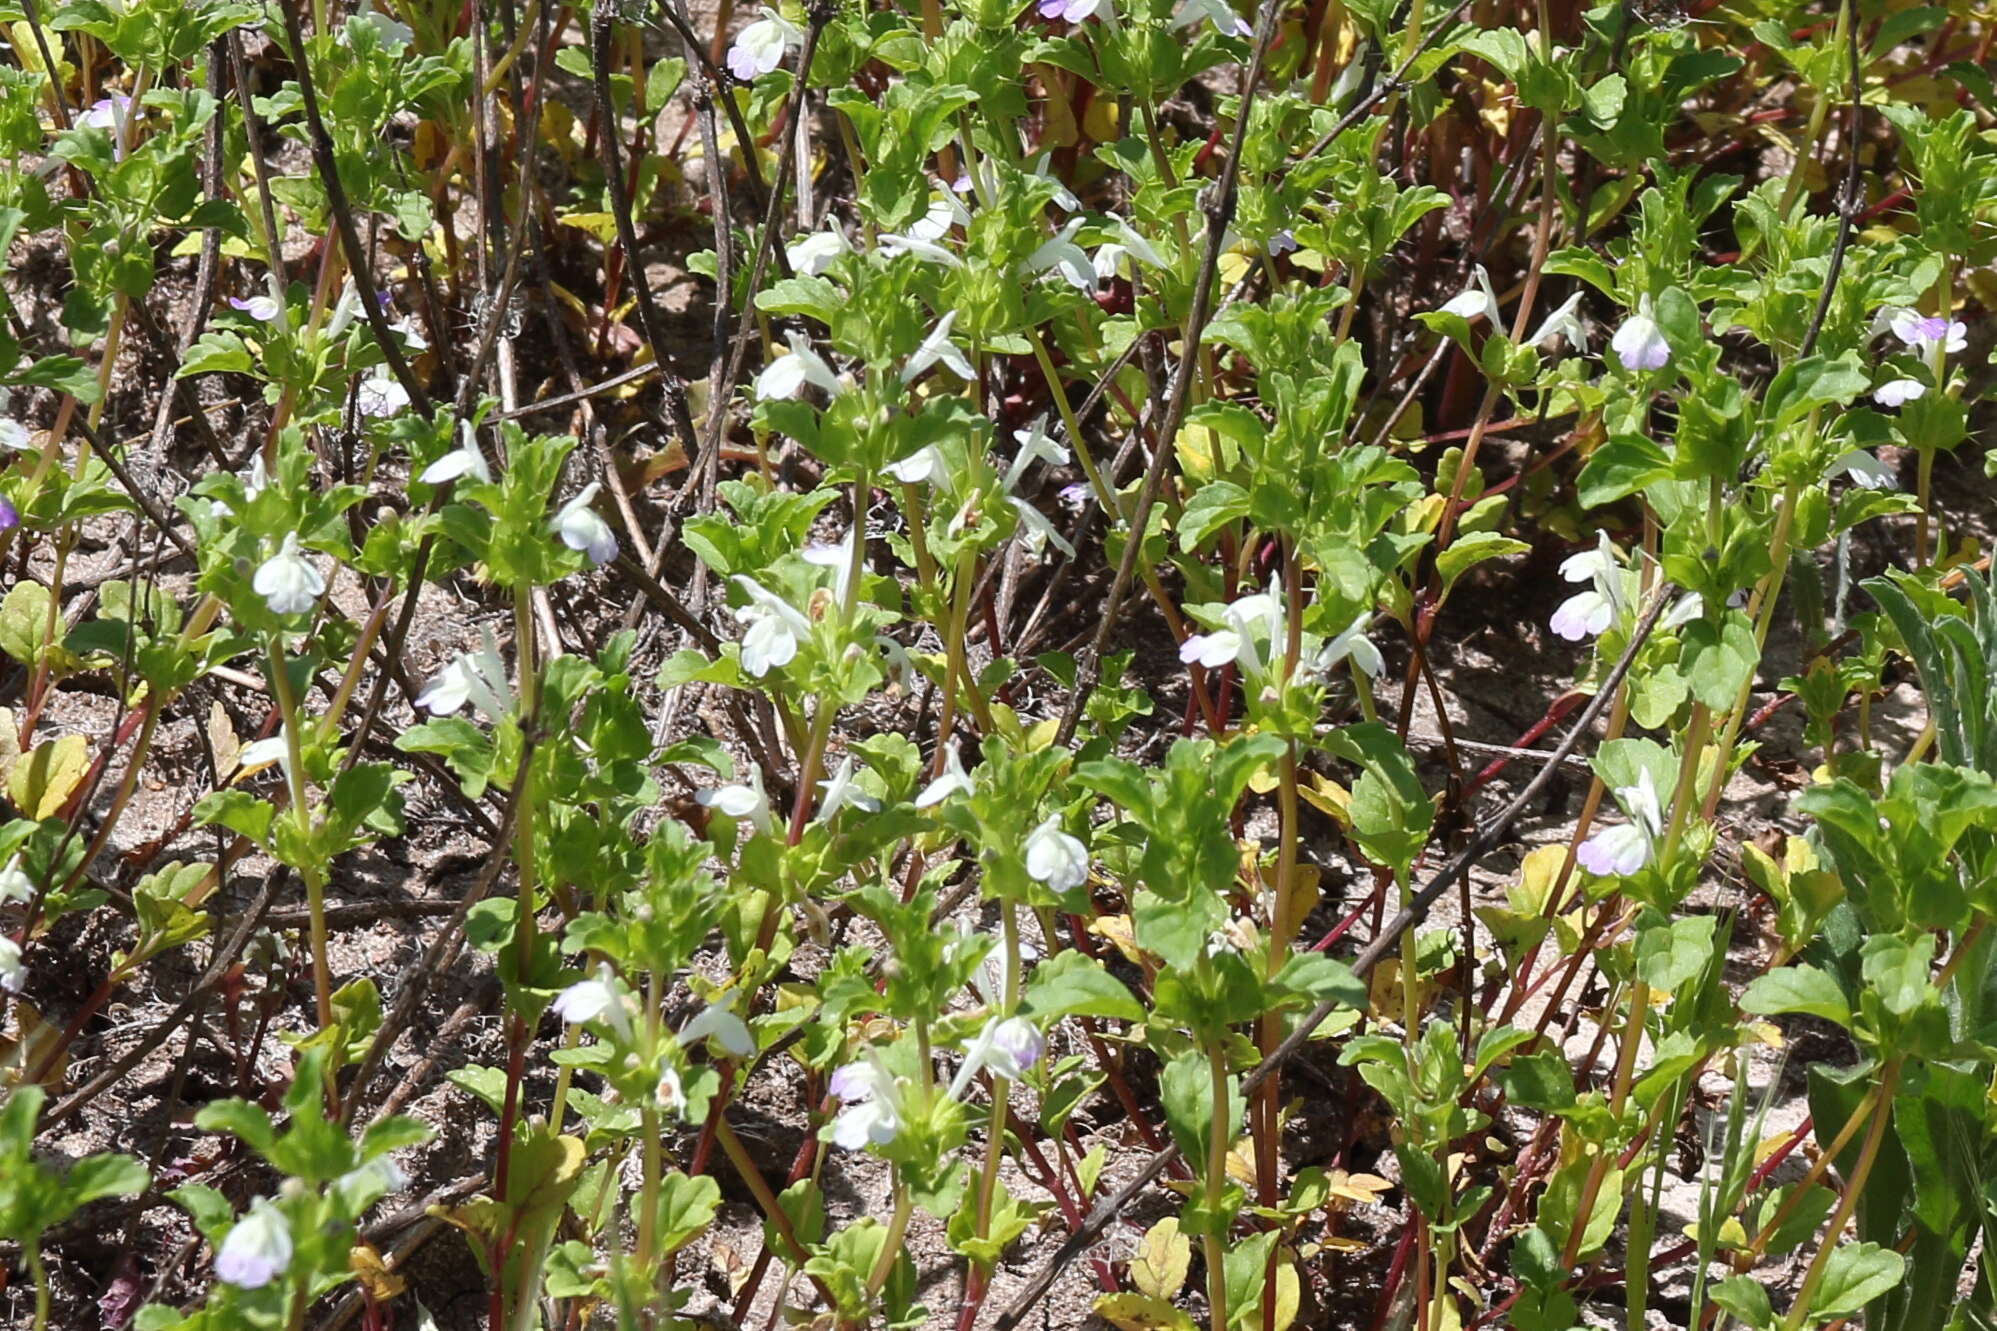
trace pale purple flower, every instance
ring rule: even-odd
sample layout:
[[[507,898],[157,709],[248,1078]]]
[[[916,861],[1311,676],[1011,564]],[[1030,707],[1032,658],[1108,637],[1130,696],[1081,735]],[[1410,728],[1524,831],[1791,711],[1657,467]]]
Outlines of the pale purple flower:
[[[1964,323],[1937,316],[1922,316],[1912,310],[1901,310],[1891,318],[1889,326],[1894,335],[1907,346],[1924,356],[1931,355],[1938,345],[1947,353],[1958,353],[1966,348],[1966,327]]]
[[[1267,242],[1266,251],[1269,257],[1276,258],[1296,251],[1299,247],[1292,231],[1288,229],[1282,229],[1273,234]]]
[[[1889,408],[1898,408],[1906,403],[1924,397],[1928,387],[1919,380],[1911,378],[1896,378],[1881,385],[1873,391],[1872,398],[1878,405]]]
[[[1560,574],[1567,582],[1592,582],[1592,587],[1572,595],[1557,608],[1550,622],[1550,628],[1568,642],[1599,634],[1608,628],[1621,606],[1622,563],[1606,532],[1599,532],[1596,547],[1570,556],[1560,564]]]
[[[777,68],[789,47],[802,45],[803,35],[797,27],[769,7],[761,9],[762,18],[742,29],[728,52],[727,63],[730,72],[739,80],[747,81]]]
[[[948,1092],[951,1099],[960,1099],[978,1073],[987,1070],[995,1077],[1016,1080],[1038,1062],[1044,1051],[1044,1038],[1026,1017],[990,1018],[967,1049],[964,1062],[953,1079]]]
[[[1108,0],[1040,0],[1038,11],[1042,18],[1057,19],[1071,23],[1078,23],[1099,16],[1108,4]]]
[[[1626,370],[1653,371],[1662,368],[1670,362],[1671,350],[1652,314],[1649,297],[1643,297],[1638,312],[1623,323],[1611,339],[1611,347]]]
[[[281,308],[277,299],[265,293],[245,299],[230,297],[227,303],[233,308],[262,323],[272,323],[278,318]]]
[[[1663,833],[1663,816],[1656,789],[1648,768],[1640,771],[1637,785],[1617,788],[1615,793],[1631,822],[1597,832],[1580,846],[1576,854],[1577,863],[1597,876],[1617,876],[1633,874],[1650,861],[1656,840]]]
[[[10,530],[19,524],[19,513],[13,502],[4,496],[0,496],[0,533]]]
[[[1197,663],[1208,669],[1216,669],[1231,663],[1239,664],[1249,675],[1261,675],[1265,660],[1259,643],[1266,641],[1272,646],[1283,635],[1285,623],[1281,585],[1272,583],[1270,590],[1242,596],[1222,609],[1221,624],[1208,633],[1191,635],[1180,645],[1179,657],[1183,664]]]
[[[869,1060],[845,1065],[834,1072],[828,1084],[829,1093],[843,1103],[831,1126],[832,1143],[844,1150],[858,1150],[870,1145],[886,1145],[894,1140],[902,1125],[892,1077],[876,1063]]]
[[[286,1218],[269,1200],[260,1198],[252,1206],[249,1212],[231,1228],[216,1256],[215,1271],[219,1280],[243,1289],[259,1289],[283,1274],[290,1264],[293,1253],[293,1243]]]

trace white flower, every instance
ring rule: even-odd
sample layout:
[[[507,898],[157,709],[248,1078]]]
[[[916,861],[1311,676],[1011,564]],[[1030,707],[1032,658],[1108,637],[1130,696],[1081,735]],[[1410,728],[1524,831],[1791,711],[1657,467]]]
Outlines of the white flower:
[[[763,7],[761,13],[763,17],[742,30],[728,52],[727,63],[730,72],[738,79],[746,81],[777,68],[789,47],[802,44],[803,36],[799,29],[769,7]]]
[[[1482,314],[1495,330],[1500,324],[1501,310],[1486,269],[1479,264],[1474,266],[1472,283],[1441,307],[1442,312],[1458,315],[1468,321]]]
[[[881,251],[890,256],[906,254],[924,262],[935,263],[947,267],[961,267],[961,261],[955,254],[921,235],[912,228],[910,234],[883,234],[878,237],[878,244]]]
[[[627,998],[618,986],[608,966],[600,964],[594,977],[576,983],[563,990],[549,1008],[566,1023],[579,1025],[606,1019],[620,1039],[630,1040],[632,1034],[631,1013]]]
[[[835,1071],[828,1084],[829,1093],[843,1103],[831,1126],[831,1140],[841,1149],[858,1150],[870,1145],[885,1145],[892,1142],[900,1130],[901,1121],[892,1076],[871,1060],[848,1064]]]
[[[1038,1030],[1025,1017],[989,1018],[966,1051],[964,1062],[953,1079],[948,1091],[950,1099],[960,1099],[979,1071],[990,1071],[993,1076],[1015,1081],[1040,1060],[1045,1042]]]
[[[1663,817],[1657,793],[1648,768],[1641,770],[1638,785],[1617,788],[1615,794],[1632,819],[1629,823],[1606,829],[1591,836],[1577,851],[1576,860],[1583,868],[1599,876],[1634,874],[1650,861],[1655,840],[1663,832]]]
[[[1659,620],[1659,628],[1668,629],[1682,626],[1702,617],[1704,613],[1703,598],[1701,594],[1695,592],[1686,594]]]
[[[1165,268],[1165,262],[1154,247],[1125,220],[1117,218],[1118,239],[1100,245],[1091,263],[1098,282],[1107,280],[1125,267],[1122,261],[1127,256],[1154,268]]]
[[[1082,223],[1082,219],[1076,218],[1068,221],[1058,233],[1040,245],[1026,260],[1026,271],[1036,274],[1054,270],[1073,288],[1086,291],[1093,289],[1097,281],[1096,268],[1087,253],[1073,240]]]
[[[910,692],[918,674],[915,666],[905,647],[898,641],[886,635],[877,634],[874,641],[882,653],[888,676],[896,689],[905,694]]]
[[[362,380],[356,389],[355,408],[358,415],[370,418],[381,418],[395,415],[410,405],[410,396],[401,384],[384,369],[378,369],[377,372]]]
[[[759,399],[792,398],[808,383],[821,389],[829,395],[838,395],[843,386],[828,364],[811,348],[807,339],[794,329],[785,333],[790,349],[789,353],[776,359],[763,369],[756,380],[755,391]]]
[[[17,853],[0,871],[0,904],[29,901],[34,894],[36,884],[21,867],[21,858]]]
[[[902,483],[911,485],[923,483],[931,479],[943,464],[942,455],[935,445],[926,445],[909,457],[883,468],[889,476]]]
[[[954,262],[954,256],[934,245],[956,226],[968,227],[972,221],[970,211],[952,190],[945,189],[932,195],[929,206],[924,216],[908,226],[907,239],[927,244],[943,256],[942,262]]]
[[[1083,842],[1062,830],[1058,815],[1050,815],[1027,836],[1024,848],[1026,871],[1031,878],[1046,885],[1058,893],[1071,890],[1087,881],[1089,860],[1087,849]]]
[[[767,833],[773,832],[772,815],[760,768],[751,764],[747,781],[699,791],[696,797],[700,804],[736,820],[748,819],[758,830]]]
[[[1041,154],[1028,169],[1029,174],[1054,187],[1051,203],[1066,211],[1078,211],[1081,206],[1079,200],[1051,168],[1052,150]],[[970,182],[967,174],[962,180],[967,187]],[[996,184],[988,184],[989,189],[996,190]],[[987,182],[991,181],[990,173],[986,172]]]
[[[943,773],[931,781],[917,796],[914,802],[916,808],[930,807],[957,793],[968,793],[972,788],[972,783],[961,763],[957,748],[954,742],[945,750],[945,765]]]
[[[1622,562],[1605,531],[1599,533],[1596,547],[1570,556],[1560,564],[1560,574],[1568,582],[1592,581],[1593,586],[1570,597],[1557,608],[1549,624],[1557,635],[1568,641],[1578,641],[1605,631],[1621,608]]]
[[[482,644],[476,655],[459,652],[415,697],[414,706],[434,716],[454,714],[469,701],[490,719],[496,720],[511,711],[513,704],[503,661],[490,626],[482,628]]]
[[[1328,642],[1317,658],[1318,669],[1323,672],[1348,659],[1368,676],[1377,678],[1384,672],[1384,661],[1378,649],[1365,633],[1370,621],[1370,613],[1362,611],[1347,627]]]
[[[1650,300],[1647,296],[1641,299],[1638,312],[1621,325],[1611,339],[1611,347],[1626,370],[1651,371],[1661,369],[1670,362],[1671,350],[1652,314]]]
[[[752,676],[760,678],[771,670],[788,664],[795,656],[801,641],[811,634],[811,623],[785,600],[771,593],[746,575],[735,575],[733,581],[750,597],[750,604],[734,611],[737,621],[745,627],[740,649],[742,665]]]
[[[851,806],[870,813],[880,811],[880,802],[860,789],[854,780],[855,764],[851,754],[845,756],[831,778],[820,783],[821,801],[818,817],[821,821],[830,822],[841,808]]]
[[[420,483],[434,485],[452,481],[469,474],[479,481],[490,485],[493,478],[483,454],[477,443],[469,423],[462,423],[460,446],[430,463],[417,478]]]
[[[1958,353],[1966,348],[1966,324],[1943,317],[1924,317],[1911,310],[1897,310],[1888,324],[1894,335],[1909,347],[1924,356],[1930,356],[1938,346],[1947,353]]]
[[[714,1039],[726,1053],[735,1058],[747,1058],[755,1053],[755,1042],[745,1022],[730,1009],[730,991],[723,991],[683,1026],[677,1036],[680,1045],[690,1047],[709,1038]]]
[[[1252,26],[1242,19],[1226,0],[1180,0],[1171,25],[1174,29],[1192,26],[1204,19],[1210,20],[1215,30],[1224,36],[1243,38],[1252,36]]]
[[[833,599],[842,606],[846,603],[849,580],[853,572],[855,528],[850,528],[838,542],[812,544],[799,551],[800,558],[811,565],[834,570]]]
[[[217,1278],[226,1283],[245,1289],[260,1289],[285,1272],[293,1256],[293,1244],[286,1217],[267,1199],[259,1198],[244,1217],[231,1228],[216,1256],[215,1267]]]
[[[601,487],[599,482],[592,482],[581,490],[560,509],[549,522],[549,530],[558,535],[564,545],[573,550],[584,553],[592,565],[601,565],[614,557],[618,549],[617,539],[605,520],[590,507]]]
[[[277,299],[267,294],[259,294],[246,299],[229,298],[227,303],[233,308],[255,320],[266,324],[275,322],[281,311],[281,307]]]
[[[4,934],[0,934],[0,991],[11,993],[19,992],[25,983],[27,973],[19,944]]]
[[[1907,402],[1923,397],[1927,390],[1926,385],[1915,378],[1896,378],[1875,389],[1872,394],[1873,400],[1879,405],[1890,408],[1898,408]]]
[[[428,343],[418,330],[413,318],[405,316],[387,323],[388,329],[401,337],[406,352],[420,352],[428,349]]]
[[[234,779],[239,781],[273,765],[280,766],[289,771],[289,745],[286,728],[282,724],[276,734],[242,747],[237,756]]]
[[[815,232],[806,237],[791,243],[786,247],[786,255],[795,271],[808,276],[818,276],[825,272],[837,258],[851,251],[851,246],[844,234],[834,225],[829,225],[826,230]]]
[[[1065,465],[1072,459],[1069,450],[1050,437],[1045,430],[1046,420],[1044,416],[1036,419],[1026,430],[1014,430],[1013,436],[1020,446],[1020,451],[1009,466],[1004,478],[1004,490],[1008,493],[1015,491],[1027,468],[1036,460],[1055,466]]]
[[[1897,478],[1894,471],[1873,454],[1865,450],[1853,449],[1839,456],[1832,465],[1831,476],[1846,475],[1860,488],[1869,490],[1898,489]]]
[[[289,615],[309,610],[326,588],[325,578],[300,549],[297,533],[287,534],[278,553],[267,560],[257,570],[252,580],[253,591],[264,597],[271,612],[278,615]]]
[[[1264,668],[1264,659],[1257,640],[1265,640],[1273,644],[1283,633],[1285,622],[1280,584],[1273,584],[1270,590],[1241,597],[1224,608],[1221,615],[1222,626],[1208,633],[1191,635],[1181,644],[1179,656],[1183,664],[1197,663],[1209,669],[1219,668],[1230,663],[1238,663],[1251,675],[1260,675]]]
[[[1037,558],[1042,555],[1047,544],[1051,543],[1067,557],[1074,558],[1077,552],[1072,545],[1035,506],[1016,496],[1009,496],[1008,501],[1016,511],[1024,531],[1023,539],[1029,553]]]
[[[1576,352],[1585,355],[1588,349],[1587,334],[1576,313],[1581,300],[1581,294],[1577,292],[1546,318],[1539,327],[1527,340],[1527,345],[1539,346],[1552,337],[1559,336]]]
[[[27,450],[31,445],[31,434],[27,427],[19,422],[8,418],[0,418],[0,452],[17,452]]]
[[[668,1064],[662,1073],[655,1089],[655,1097],[660,1108],[670,1114],[678,1115],[684,1107],[685,1101],[682,1083],[676,1068]]]
[[[953,309],[943,315],[910,358],[900,374],[902,384],[910,383],[932,366],[940,362],[960,379],[971,381],[976,378],[976,371],[962,350],[948,337],[958,311]]]

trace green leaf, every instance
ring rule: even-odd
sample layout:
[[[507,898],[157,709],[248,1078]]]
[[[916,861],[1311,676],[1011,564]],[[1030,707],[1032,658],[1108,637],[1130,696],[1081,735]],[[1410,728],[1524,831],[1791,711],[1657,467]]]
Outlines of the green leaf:
[[[1489,532],[1471,532],[1458,538],[1436,556],[1437,568],[1446,587],[1453,584],[1464,572],[1481,562],[1522,552],[1530,548],[1528,543]]]
[[[1772,1015],[1786,1013],[1804,1013],[1817,1016],[1849,1029],[1852,1015],[1843,993],[1833,978],[1821,970],[1809,965],[1795,965],[1774,970],[1756,979],[1748,985],[1740,1000],[1741,1011],[1755,1015]]]
[[[1715,712],[1730,711],[1753,676],[1760,655],[1751,624],[1740,611],[1730,611],[1720,627],[1702,619],[1685,626],[1681,633],[1681,666],[1695,698]]]
[[[1121,981],[1110,975],[1100,962],[1077,951],[1067,950],[1036,966],[1021,995],[1022,1008],[1028,1015],[1050,1021],[1066,1016],[1087,1015],[1141,1023],[1146,1012]]]
[[[1655,990],[1670,994],[1703,971],[1711,957],[1715,921],[1712,916],[1694,915],[1644,928],[1635,944],[1638,976]]]
[[[1900,1253],[1874,1242],[1837,1245],[1826,1263],[1810,1315],[1813,1320],[1822,1321],[1855,1314],[1871,1301],[1898,1287],[1905,1269],[1905,1260]]]
[[[1631,434],[1614,434],[1590,454],[1577,482],[1578,499],[1585,508],[1595,508],[1620,500],[1672,475],[1671,459],[1660,447],[1644,436]]]
[[[1747,1275],[1736,1275],[1716,1283],[1711,1290],[1712,1301],[1723,1310],[1756,1331],[1772,1325],[1775,1319],[1769,1293],[1760,1282]]]

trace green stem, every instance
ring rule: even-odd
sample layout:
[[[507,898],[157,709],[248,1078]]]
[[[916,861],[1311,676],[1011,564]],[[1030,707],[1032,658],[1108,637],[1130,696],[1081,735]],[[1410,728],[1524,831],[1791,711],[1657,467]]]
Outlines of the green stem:
[[[866,1289],[869,1299],[877,1295],[891,1273],[912,1213],[912,1204],[908,1191],[897,1178],[894,1188],[894,1208],[879,1258],[869,1276]]]
[[[34,1304],[35,1308],[33,1331],[45,1331],[50,1307],[50,1288],[40,1248],[39,1239],[28,1243],[26,1255],[34,1287]]]
[[[283,764],[292,807],[289,813],[303,833],[309,833],[311,816],[307,800],[302,765],[299,706],[287,672],[281,637],[273,635],[268,646],[272,687],[278,702],[286,752]],[[311,864],[298,866],[307,890],[310,944],[313,965],[316,1014],[321,1029],[330,1029],[333,1024],[327,930],[323,901],[325,873],[322,866]]]
[[[1891,1116],[1890,1110],[1900,1068],[1898,1057],[1887,1063],[1865,1142],[1839,1203],[1824,1231],[1824,1237],[1797,1293],[1784,1324],[1784,1331],[1798,1331],[1808,1318],[1815,1293],[1824,1276],[1830,1254],[1841,1242],[1843,1231],[1853,1212],[1876,1159]]]
[[[1204,1237],[1203,1246],[1207,1271],[1211,1331],[1227,1331],[1228,1315],[1223,1242],[1218,1232],[1220,1204],[1225,1192],[1230,1100],[1226,1055],[1223,1041],[1213,1041],[1208,1050],[1212,1090],[1207,1168],[1205,1180],[1211,1227]]]

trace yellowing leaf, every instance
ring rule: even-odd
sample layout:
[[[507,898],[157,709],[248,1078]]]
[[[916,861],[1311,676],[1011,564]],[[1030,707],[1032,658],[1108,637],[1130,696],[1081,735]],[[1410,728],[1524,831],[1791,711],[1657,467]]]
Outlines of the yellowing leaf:
[[[379,1253],[372,1245],[361,1241],[349,1252],[349,1269],[374,1302],[385,1302],[395,1298],[404,1292],[407,1282],[391,1271]]]
[[[80,735],[66,735],[39,745],[15,764],[8,780],[9,797],[25,818],[42,819],[56,816],[83,780],[89,761],[88,742]]]
[[[206,725],[207,734],[213,755],[218,778],[226,778],[237,766],[241,749],[241,744],[228,713],[219,700],[212,701]]]
[[[1099,916],[1088,925],[1089,932],[1112,944],[1125,959],[1133,964],[1141,964],[1141,953],[1135,941],[1132,921],[1127,914]]]
[[[1384,1193],[1391,1190],[1394,1186],[1390,1181],[1379,1176],[1367,1173],[1351,1174],[1341,1169],[1333,1169],[1327,1177],[1327,1188],[1332,1197],[1360,1204],[1376,1204]]]
[[[1095,1314],[1122,1331],[1195,1331],[1194,1324],[1189,1316],[1165,1301],[1134,1293],[1120,1293],[1101,1296],[1092,1307]]]
[[[1168,1217],[1155,1224],[1144,1236],[1130,1265],[1130,1280],[1139,1292],[1157,1300],[1169,1301],[1183,1289],[1190,1265],[1191,1247],[1189,1239],[1181,1234],[1177,1217]]]

